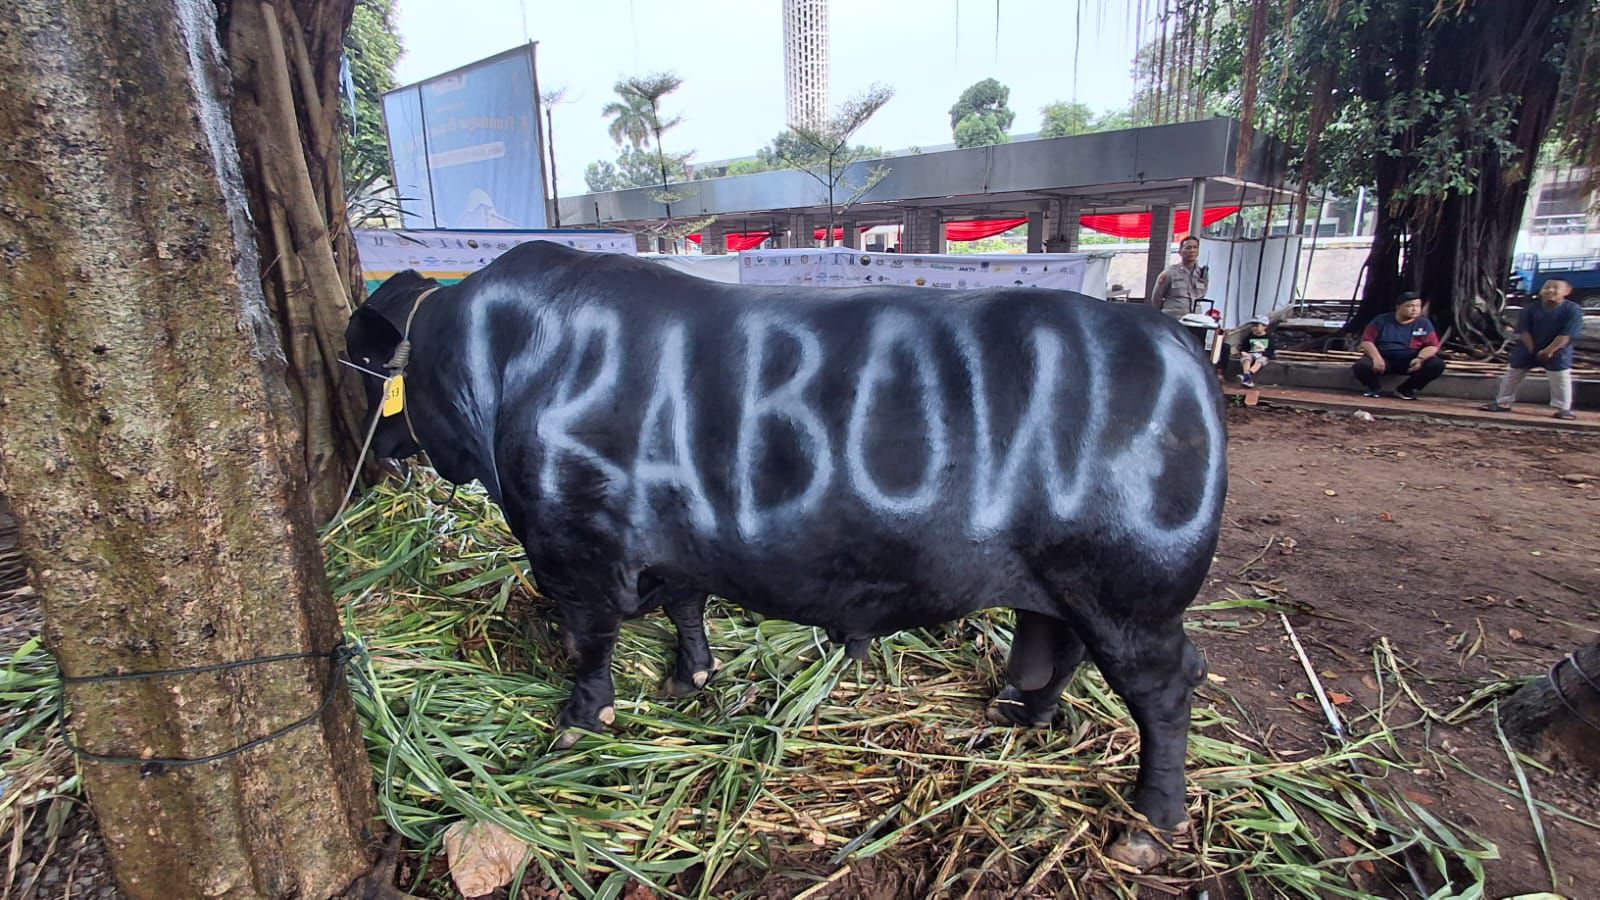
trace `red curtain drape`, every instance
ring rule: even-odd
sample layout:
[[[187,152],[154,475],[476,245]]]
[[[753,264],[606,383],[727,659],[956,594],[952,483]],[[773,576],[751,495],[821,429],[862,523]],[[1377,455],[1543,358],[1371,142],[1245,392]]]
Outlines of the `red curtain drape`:
[[[727,233],[727,252],[734,253],[756,248],[770,236],[770,232],[750,232],[746,233]],[[701,243],[703,236],[699,233],[687,235],[687,240],[697,244]]]
[[[1026,223],[1026,218],[1006,219],[977,220],[946,223],[945,228],[946,241],[974,241],[1003,233]]]
[[[834,241],[841,244],[845,236],[843,227],[836,227],[834,230]],[[824,240],[826,228],[816,228],[814,231],[814,239],[818,241]],[[869,231],[871,226],[864,226],[859,228],[859,233],[864,233]]]
[[[1120,237],[1150,239],[1151,213],[1129,213],[1109,215],[1083,215],[1080,220],[1083,227],[1099,232]],[[973,241],[997,235],[1026,224],[1027,218],[976,220],[946,223],[946,239],[950,241]],[[739,252],[757,247],[770,236],[770,231],[727,234],[728,252]],[[1206,208],[1202,218],[1204,226],[1209,226],[1237,213],[1242,208],[1236,205]],[[1174,213],[1174,235],[1186,235],[1189,230],[1189,211],[1181,208]],[[833,229],[835,243],[843,242],[843,227]],[[820,241],[824,239],[826,228],[816,228],[813,239]],[[701,234],[688,235],[689,241],[701,242]],[[870,229],[861,227],[862,234]]]
[[[1080,218],[1082,226],[1102,233],[1120,237],[1149,239],[1151,235],[1152,215],[1147,212],[1109,215],[1085,215]],[[1236,206],[1208,207],[1202,215],[1203,225],[1209,226],[1238,212],[1240,207]],[[1174,212],[1174,235],[1186,235],[1189,230],[1189,210],[1181,209]]]

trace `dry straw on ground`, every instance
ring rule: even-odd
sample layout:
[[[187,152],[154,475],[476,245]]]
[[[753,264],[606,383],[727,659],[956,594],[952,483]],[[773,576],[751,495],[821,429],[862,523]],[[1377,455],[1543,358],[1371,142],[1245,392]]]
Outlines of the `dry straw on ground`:
[[[537,885],[611,899],[637,881],[668,897],[767,896],[823,884],[849,895],[848,879],[863,870],[904,896],[1177,894],[1195,883],[1236,884],[1259,896],[1366,897],[1405,877],[1397,862],[1406,851],[1432,888],[1449,882],[1453,896],[1472,896],[1495,849],[1382,786],[1377,777],[1404,761],[1390,730],[1396,707],[1380,707],[1351,746],[1292,758],[1264,747],[1237,723],[1247,718],[1220,684],[1207,685],[1196,708],[1189,763],[1192,828],[1163,872],[1133,874],[1100,852],[1132,815],[1125,801],[1136,767],[1137,737],[1120,702],[1088,666],[1068,691],[1065,723],[1052,731],[1021,731],[985,724],[982,705],[997,690],[1010,633],[1007,615],[996,613],[877,641],[865,666],[853,663],[812,629],[713,604],[707,624],[722,669],[699,696],[671,701],[661,691],[675,636],[659,614],[625,625],[616,657],[617,719],[610,735],[585,737],[571,752],[546,753],[570,671],[550,612],[500,514],[481,493],[418,475],[411,484],[375,488],[324,535],[331,577],[352,637],[365,647],[352,678],[386,819],[423,858],[406,890],[449,895],[448,875],[427,861],[441,854],[446,829],[460,821],[494,823],[532,848],[531,861],[511,890]],[[57,699],[53,666],[35,641],[14,654],[2,685],[6,778],[0,825],[12,830],[12,873],[25,837],[78,795],[53,719]],[[1210,605],[1209,627],[1228,627],[1227,616],[1274,608],[1268,600],[1243,598]],[[1379,658],[1374,673],[1394,684],[1401,671]],[[1476,715],[1477,701],[1451,717]]]

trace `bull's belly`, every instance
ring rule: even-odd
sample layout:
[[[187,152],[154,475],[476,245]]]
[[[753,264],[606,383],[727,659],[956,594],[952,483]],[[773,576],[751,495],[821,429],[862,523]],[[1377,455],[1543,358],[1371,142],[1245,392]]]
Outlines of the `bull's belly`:
[[[1051,613],[1051,601],[1032,578],[1018,578],[1016,564],[969,552],[963,559],[948,548],[944,554],[924,554],[895,561],[916,571],[913,578],[886,577],[886,569],[849,566],[836,557],[821,556],[799,562],[753,561],[737,568],[707,573],[697,581],[706,591],[764,616],[818,627],[856,637],[871,637],[953,621],[991,607],[1022,608]]]
[[[850,637],[877,637],[915,628],[933,626],[958,619],[994,604],[965,599],[930,597],[926,595],[834,599],[825,594],[816,596],[787,596],[757,595],[729,590],[727,599],[739,606],[764,616],[821,628]]]

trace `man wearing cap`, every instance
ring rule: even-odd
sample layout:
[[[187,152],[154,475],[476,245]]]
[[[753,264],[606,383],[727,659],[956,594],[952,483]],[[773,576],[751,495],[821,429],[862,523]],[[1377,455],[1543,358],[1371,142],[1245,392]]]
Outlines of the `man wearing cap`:
[[[1200,246],[1199,239],[1191,234],[1181,240],[1179,250],[1180,262],[1167,267],[1157,278],[1149,300],[1150,304],[1168,316],[1179,318],[1193,310],[1193,302],[1206,296],[1209,285],[1209,267],[1197,265]]]

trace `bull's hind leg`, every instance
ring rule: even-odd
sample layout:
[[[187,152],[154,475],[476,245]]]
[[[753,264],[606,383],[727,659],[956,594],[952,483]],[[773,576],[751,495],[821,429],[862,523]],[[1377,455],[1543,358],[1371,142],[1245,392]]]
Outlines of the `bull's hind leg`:
[[[987,718],[998,724],[1043,727],[1050,727],[1060,714],[1060,696],[1085,656],[1085,646],[1067,622],[1037,613],[1020,609],[1016,611],[1015,635],[1007,666],[1008,685],[991,701],[986,711]]]
[[[670,696],[678,697],[688,696],[706,685],[715,667],[705,628],[704,613],[707,597],[703,592],[690,589],[662,588],[666,593],[663,603],[666,613],[675,626],[678,638],[673,672],[667,678],[665,689]]]
[[[1180,618],[1162,624],[1137,628],[1104,627],[1092,643],[1094,658],[1109,684],[1126,702],[1140,733],[1140,761],[1132,806],[1156,828],[1164,832],[1181,831],[1187,824],[1185,800],[1185,763],[1193,689],[1207,676],[1205,662],[1184,632]],[[1135,830],[1121,836],[1110,849],[1113,858],[1145,869],[1162,861],[1166,856],[1160,844],[1147,831]]]

